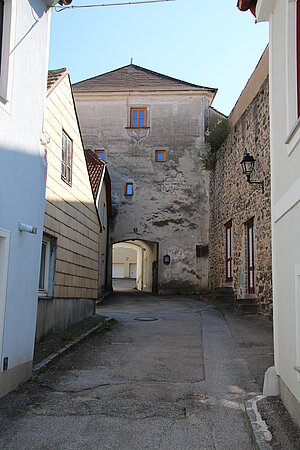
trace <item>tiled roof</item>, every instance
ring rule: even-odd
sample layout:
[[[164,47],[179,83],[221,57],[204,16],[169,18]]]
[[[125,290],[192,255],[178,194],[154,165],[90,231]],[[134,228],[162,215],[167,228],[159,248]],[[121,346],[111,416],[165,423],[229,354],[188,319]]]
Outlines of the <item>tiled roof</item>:
[[[176,91],[193,90],[204,90],[216,93],[218,89],[201,86],[176,79],[141,67],[134,64],[130,64],[110,72],[73,84],[73,92],[111,92],[134,91],[168,91],[172,90]]]
[[[246,11],[250,9],[253,15],[256,16],[256,11],[257,0],[238,0],[237,7],[242,11]]]
[[[97,155],[91,150],[88,149],[84,150],[86,162],[90,180],[94,200],[96,200],[102,175],[105,165],[105,163],[97,157]]]
[[[50,70],[48,71],[47,88],[47,94],[49,94],[59,82],[68,72],[66,68],[62,68],[60,69]]]

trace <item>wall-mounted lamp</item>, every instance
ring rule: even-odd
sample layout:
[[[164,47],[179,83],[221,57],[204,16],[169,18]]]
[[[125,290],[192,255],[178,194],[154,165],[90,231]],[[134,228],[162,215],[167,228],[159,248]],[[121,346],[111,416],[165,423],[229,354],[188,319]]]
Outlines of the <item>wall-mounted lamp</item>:
[[[243,172],[246,176],[247,180],[247,182],[251,184],[260,186],[262,190],[262,193],[264,193],[264,181],[252,181],[251,178],[252,173],[254,169],[255,162],[256,160],[249,153],[245,153],[242,161],[241,162]]]

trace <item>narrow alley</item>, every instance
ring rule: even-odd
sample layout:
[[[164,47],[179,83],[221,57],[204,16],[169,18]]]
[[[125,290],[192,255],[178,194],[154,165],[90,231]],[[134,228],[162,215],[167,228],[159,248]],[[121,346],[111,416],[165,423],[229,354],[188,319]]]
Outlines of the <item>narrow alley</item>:
[[[250,437],[244,417],[243,402],[246,398],[255,396],[260,389],[248,367],[247,362],[233,336],[239,333],[238,324],[232,315],[229,321],[217,307],[190,297],[161,297],[140,293],[130,294],[119,292],[102,303],[97,313],[119,320],[112,331],[92,337],[62,358],[47,371],[3,399],[0,404],[0,449],[75,449],[126,450],[163,449],[167,450],[230,449],[252,449]],[[266,341],[266,347],[259,349],[267,366],[272,356],[267,353],[273,344]],[[265,320],[262,329],[267,329]],[[255,353],[252,346],[252,359]]]

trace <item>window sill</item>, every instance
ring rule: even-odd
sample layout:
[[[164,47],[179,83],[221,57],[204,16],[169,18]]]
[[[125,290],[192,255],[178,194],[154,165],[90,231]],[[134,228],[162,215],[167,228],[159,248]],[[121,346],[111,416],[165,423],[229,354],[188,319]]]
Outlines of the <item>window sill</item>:
[[[52,297],[49,296],[47,292],[39,291],[38,295],[38,299],[44,300],[48,300],[52,298]]]
[[[130,130],[143,129],[141,130],[145,129],[148,130],[146,129],[150,129],[150,127],[126,127],[124,128]]]
[[[65,183],[71,187],[72,187],[72,182],[70,182],[62,175],[61,174],[61,178]]]
[[[254,293],[248,293],[244,295],[243,298],[245,300],[257,299],[256,298],[256,294]]]
[[[287,146],[287,153],[289,157],[291,155],[298,144],[300,140],[300,117],[299,117],[292,128],[285,141],[285,143]]]

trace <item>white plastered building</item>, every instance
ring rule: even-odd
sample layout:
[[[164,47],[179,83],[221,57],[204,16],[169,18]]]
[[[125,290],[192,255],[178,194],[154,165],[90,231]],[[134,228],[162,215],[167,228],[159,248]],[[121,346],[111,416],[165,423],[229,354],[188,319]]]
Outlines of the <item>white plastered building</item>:
[[[300,2],[296,0],[258,0],[256,4],[256,15],[258,22],[269,21],[270,29],[270,112],[271,134],[271,168],[272,190],[272,240],[273,262],[274,315],[275,370],[279,380],[279,390],[280,396],[288,410],[296,422],[300,427],[300,66]]]
[[[45,140],[43,136],[44,108],[46,90],[49,38],[50,6],[57,2],[43,0],[0,0],[0,149],[0,397],[16,387],[31,376],[34,345],[38,288],[46,177]]]

